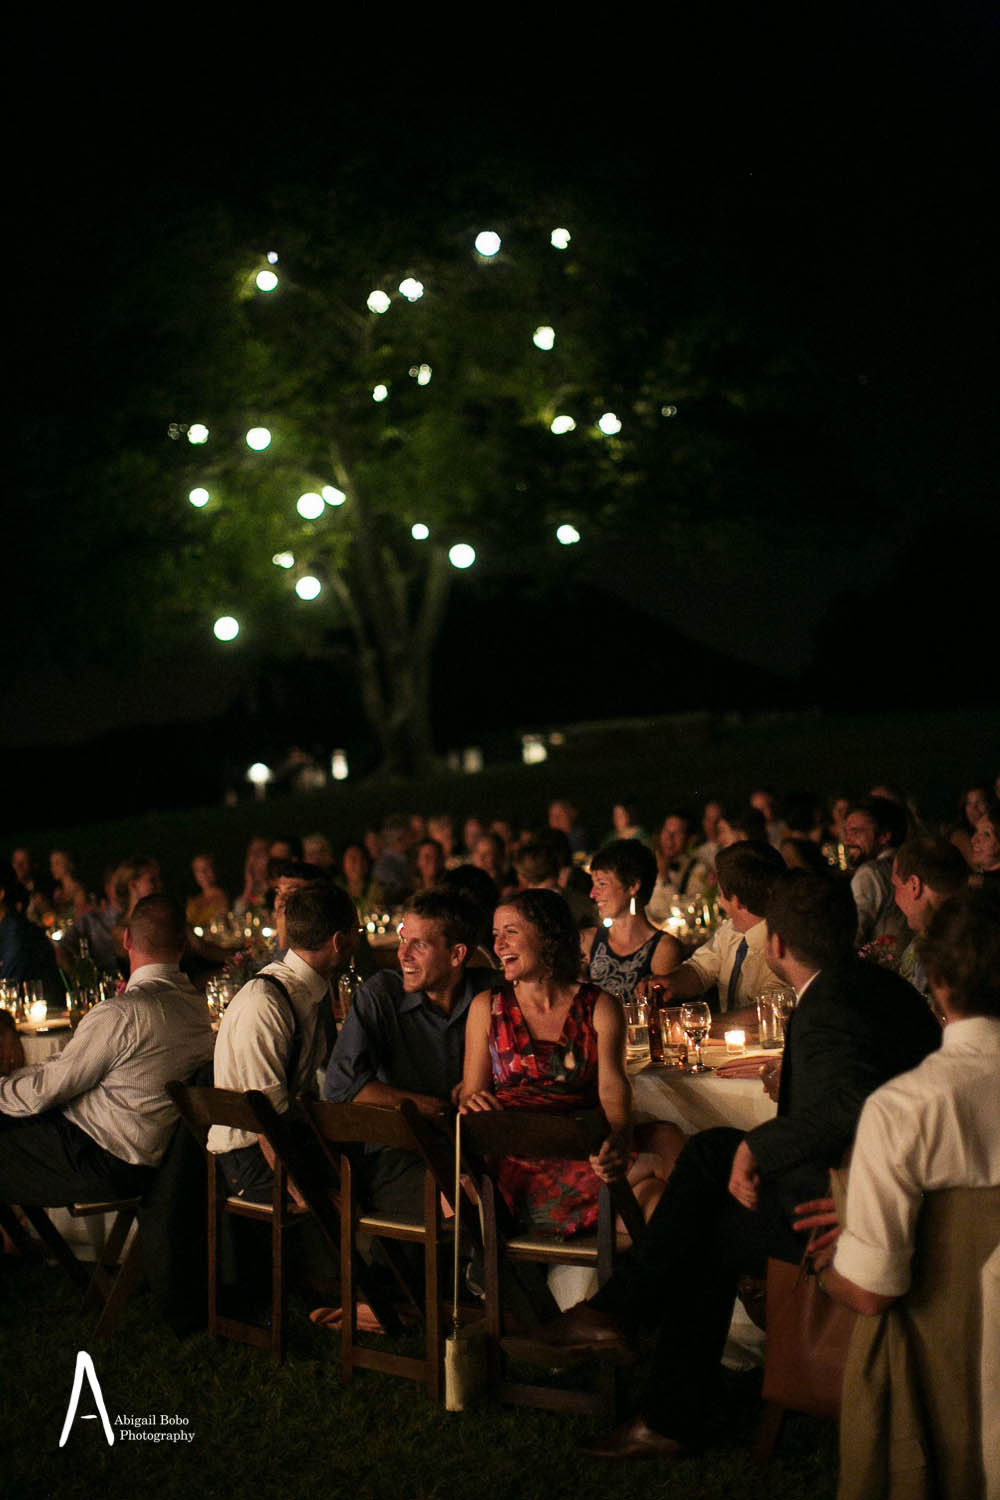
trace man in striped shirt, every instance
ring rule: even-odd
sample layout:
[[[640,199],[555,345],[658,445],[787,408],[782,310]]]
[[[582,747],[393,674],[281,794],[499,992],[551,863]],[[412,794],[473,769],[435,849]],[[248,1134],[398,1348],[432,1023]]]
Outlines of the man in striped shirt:
[[[124,992],[87,1012],[66,1048],[39,1064],[18,1069],[0,1081],[0,1202],[56,1207],[77,1201],[142,1195],[166,1148],[178,1115],[164,1088],[168,1081],[187,1078],[213,1055],[214,1038],[205,1001],[178,967],[184,943],[184,915],[177,902],[164,894],[153,894],[137,902],[126,929],[125,945],[131,959],[131,976]]]

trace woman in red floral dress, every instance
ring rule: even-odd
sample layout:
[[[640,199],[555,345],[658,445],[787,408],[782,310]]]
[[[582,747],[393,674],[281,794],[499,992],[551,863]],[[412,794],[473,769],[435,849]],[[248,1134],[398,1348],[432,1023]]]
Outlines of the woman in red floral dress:
[[[534,1227],[565,1238],[594,1228],[601,1183],[624,1175],[629,1165],[631,1089],[624,1068],[624,1023],[621,1005],[591,983],[579,983],[579,937],[565,902],[555,891],[535,889],[517,893],[495,911],[494,948],[504,972],[502,989],[475,997],[469,1009],[461,1103],[462,1110],[518,1108],[569,1113],[601,1105],[610,1128],[609,1136],[589,1162],[503,1158],[498,1167],[498,1185],[511,1209]]]

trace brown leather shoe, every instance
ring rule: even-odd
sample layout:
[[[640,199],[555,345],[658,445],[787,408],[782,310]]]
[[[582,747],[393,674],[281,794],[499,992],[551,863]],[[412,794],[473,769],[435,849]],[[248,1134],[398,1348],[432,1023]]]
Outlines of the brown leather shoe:
[[[556,1365],[562,1360],[570,1362],[593,1354],[618,1363],[630,1362],[635,1353],[618,1319],[595,1308],[589,1302],[581,1302],[535,1330],[530,1335],[505,1337],[500,1341],[507,1355],[533,1363]]]
[[[638,1417],[611,1432],[580,1445],[580,1452],[595,1458],[613,1460],[658,1460],[665,1463],[674,1463],[690,1456],[690,1450],[675,1440],[656,1432]]]

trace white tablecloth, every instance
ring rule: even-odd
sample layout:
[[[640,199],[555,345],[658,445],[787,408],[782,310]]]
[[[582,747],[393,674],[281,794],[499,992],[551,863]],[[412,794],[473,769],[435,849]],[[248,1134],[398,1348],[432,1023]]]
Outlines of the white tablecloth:
[[[759,1079],[726,1079],[711,1073],[703,1075],[687,1075],[679,1070],[648,1066],[640,1071],[630,1074],[633,1092],[633,1118],[638,1124],[656,1120],[673,1122],[688,1134],[716,1126],[730,1126],[746,1131],[773,1118],[776,1112],[776,1105],[765,1092]]]
[[[41,1062],[54,1053],[62,1050],[68,1043],[72,1035],[72,1031],[68,1023],[63,1027],[54,1027],[44,1030],[36,1030],[29,1027],[23,1030],[19,1028],[19,1033],[25,1057],[26,1064],[35,1064]]]

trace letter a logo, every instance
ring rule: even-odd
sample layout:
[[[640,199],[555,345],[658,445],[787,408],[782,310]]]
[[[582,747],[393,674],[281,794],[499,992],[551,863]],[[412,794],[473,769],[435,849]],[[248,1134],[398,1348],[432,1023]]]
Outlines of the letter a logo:
[[[108,1445],[113,1445],[114,1437],[101,1389],[91,1357],[86,1351],[78,1351],[75,1376],[68,1408],[59,1443],[60,1448],[65,1445],[76,1413],[82,1388],[83,1378],[86,1373],[102,1421]],[[97,1414],[83,1414],[82,1419],[97,1420]]]

